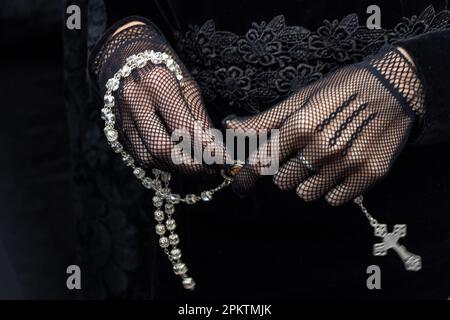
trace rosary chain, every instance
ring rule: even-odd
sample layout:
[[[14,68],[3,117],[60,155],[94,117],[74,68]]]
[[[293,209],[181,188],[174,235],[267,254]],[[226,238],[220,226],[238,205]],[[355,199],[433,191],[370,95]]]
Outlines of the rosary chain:
[[[372,227],[376,228],[379,224],[377,220],[369,213],[363,202],[364,198],[362,195],[360,195],[354,199],[354,203],[358,205],[363,213],[364,213],[369,222]]]

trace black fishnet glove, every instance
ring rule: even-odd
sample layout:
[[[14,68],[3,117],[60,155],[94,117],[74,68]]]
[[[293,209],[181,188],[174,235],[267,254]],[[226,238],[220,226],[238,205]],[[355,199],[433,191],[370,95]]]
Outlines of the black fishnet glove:
[[[94,78],[101,90],[102,96],[105,92],[105,84],[125,63],[127,58],[147,50],[169,54],[181,68],[184,85],[182,89],[176,75],[163,64],[154,65],[149,61],[145,67],[134,69],[130,75],[121,81],[119,89],[114,93],[115,103],[112,111],[116,116],[116,123],[119,133],[119,140],[142,168],[156,167],[167,170],[175,170],[188,174],[203,172],[213,172],[210,168],[203,164],[201,159],[193,159],[191,154],[172,153],[177,142],[171,140],[171,134],[176,130],[180,130],[190,137],[192,151],[194,147],[194,139],[200,141],[196,148],[201,148],[199,156],[206,146],[218,151],[223,146],[214,143],[213,138],[206,130],[211,127],[211,122],[205,110],[199,87],[165,38],[155,26],[147,24],[128,27],[109,38],[94,55],[90,68]],[[199,130],[195,131],[196,125]]]
[[[228,128],[233,128],[239,131],[268,129],[279,129],[279,158],[282,165],[274,176],[274,183],[282,190],[296,188],[297,194],[308,202],[326,194],[326,200],[332,205],[339,205],[356,197],[380,179],[386,175],[395,159],[405,144],[416,115],[424,113],[424,97],[423,90],[414,68],[401,52],[390,47],[360,63],[346,67],[303,89],[269,110],[253,117],[229,119],[224,122]],[[267,152],[255,152],[236,177],[234,187],[237,192],[244,192],[253,186],[261,172],[262,164],[267,163]],[[273,157],[275,149],[273,139],[261,148],[271,151]]]

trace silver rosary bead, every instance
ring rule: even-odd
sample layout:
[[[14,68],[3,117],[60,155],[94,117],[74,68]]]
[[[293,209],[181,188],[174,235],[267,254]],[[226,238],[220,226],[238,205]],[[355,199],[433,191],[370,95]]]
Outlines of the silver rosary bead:
[[[127,64],[125,64],[122,68],[120,72],[121,72],[122,77],[127,77],[131,74],[132,68]]]
[[[161,189],[161,181],[159,180],[155,180],[157,179],[153,180],[153,185],[154,189],[159,190]]]
[[[161,185],[159,185],[159,187],[157,189],[155,195],[163,199],[166,199],[170,193],[170,189],[166,187],[161,187]],[[155,183],[158,181],[159,183],[160,181],[161,180],[156,180]]]
[[[170,203],[167,203],[165,206],[165,212],[169,215],[173,214],[175,211],[174,205]]]
[[[132,166],[134,163],[134,159],[128,154],[124,154],[122,158],[122,160],[126,165],[127,166]]]
[[[154,213],[154,217],[157,222],[162,222],[164,220],[165,216],[162,210],[156,210]]]
[[[169,183],[171,178],[171,177],[170,173],[163,171],[162,171],[160,175],[161,175],[161,178],[162,182],[167,183]]]
[[[159,207],[158,208],[162,206],[163,202],[162,198],[161,198],[158,196],[154,196],[152,199],[153,204],[155,207]]]
[[[152,50],[151,49],[150,56],[150,61],[154,64],[160,64],[162,61],[161,53],[159,52],[155,52]]]
[[[169,219],[167,220],[166,221],[166,226],[167,230],[171,231],[175,230],[176,226],[176,223],[174,219]]]
[[[115,153],[121,153],[123,150],[123,146],[117,141],[111,144],[111,148],[113,149]]]
[[[211,200],[212,198],[212,192],[210,191],[204,191],[202,192],[200,198],[201,196],[202,201],[207,202]]]
[[[194,280],[190,277],[185,277],[187,278],[183,278],[182,283],[184,288],[188,290],[194,290],[195,288],[195,284]]]
[[[152,179],[148,177],[147,177],[142,180],[142,185],[147,189],[152,189],[152,188],[154,185],[154,183]]]
[[[133,170],[133,174],[139,179],[141,179],[145,177],[145,172],[142,168],[138,167],[137,167]]]
[[[105,107],[101,109],[101,119],[105,121],[107,120],[108,113],[109,114],[111,113],[111,109],[107,107]]]
[[[160,247],[162,248],[166,248],[170,245],[169,240],[167,237],[163,236],[164,237],[160,237],[159,242]]]
[[[107,81],[106,85],[106,89],[110,91],[116,91],[119,87],[119,80],[115,78],[111,78]]]
[[[127,58],[126,59],[126,63],[131,66],[133,66],[134,65],[137,58],[137,56],[138,55],[134,54],[132,55]]]
[[[104,97],[104,101],[105,107],[111,108],[115,104],[115,100],[114,96],[110,95],[105,95]]]
[[[155,226],[155,230],[158,235],[164,235],[166,231],[166,229],[164,225],[162,224],[158,224]]]
[[[170,254],[172,258],[172,259],[177,260],[179,260],[181,258],[182,254],[181,255],[181,250],[177,248],[175,248],[171,250]]]
[[[193,204],[197,202],[197,198],[196,195],[192,194],[187,194],[189,195],[186,195],[185,199],[187,204]]]
[[[173,269],[175,273],[175,274],[180,275],[186,274],[188,270],[187,266],[182,262],[179,262],[174,264]]]
[[[144,57],[140,56],[138,56],[135,62],[138,68],[141,68],[145,66],[147,62]]]
[[[171,66],[173,66],[174,61],[171,57],[167,57],[165,61],[166,66],[169,68],[169,71]],[[173,70],[171,70],[171,71],[175,71]]]
[[[105,128],[104,133],[105,131],[105,135],[108,141],[111,142],[111,143],[116,141],[118,137],[118,132],[114,129],[109,128]]]
[[[168,198],[168,201],[172,204],[178,204],[180,202],[180,198],[181,198],[179,194],[170,194]]]
[[[142,57],[148,61],[149,59],[150,61],[150,51],[148,50],[146,50],[142,52]]]
[[[179,244],[179,236],[177,234],[173,233],[171,235],[170,233],[168,240],[169,238],[169,241],[170,245],[175,246]]]
[[[112,126],[110,127],[114,126],[115,122],[115,116],[112,114],[108,114],[107,116],[107,120],[106,118],[105,122],[107,126]]]

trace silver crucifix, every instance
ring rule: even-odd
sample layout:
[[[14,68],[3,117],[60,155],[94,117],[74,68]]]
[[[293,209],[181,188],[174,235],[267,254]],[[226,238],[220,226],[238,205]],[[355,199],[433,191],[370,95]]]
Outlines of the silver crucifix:
[[[376,224],[374,227],[374,232],[375,236],[383,238],[383,242],[374,244],[373,248],[373,252],[374,256],[382,256],[386,255],[389,249],[393,249],[400,257],[402,259],[405,266],[406,270],[411,271],[418,271],[422,268],[421,260],[421,256],[410,253],[404,246],[399,244],[398,240],[406,236],[406,224],[395,224],[392,233],[387,233],[387,224]]]

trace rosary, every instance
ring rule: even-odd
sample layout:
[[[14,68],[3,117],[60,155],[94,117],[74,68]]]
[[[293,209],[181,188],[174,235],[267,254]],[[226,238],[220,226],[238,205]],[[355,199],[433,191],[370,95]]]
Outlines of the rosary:
[[[124,150],[123,145],[118,141],[119,135],[114,126],[116,118],[112,110],[115,104],[113,93],[119,89],[120,80],[129,76],[134,69],[144,67],[149,61],[153,64],[165,66],[176,78],[182,91],[184,84],[181,69],[172,57],[166,53],[147,50],[126,58],[126,63],[106,83],[106,92],[104,98],[104,106],[101,111],[101,116],[105,123],[104,132],[108,143],[115,153],[119,154],[126,166],[130,167],[135,177],[140,180],[144,188],[155,191],[152,201],[155,208],[154,215],[156,222],[155,231],[159,238],[158,243],[171,263],[175,274],[181,277],[182,283],[185,289],[192,290],[196,287],[192,277],[188,276],[188,268],[182,260],[182,253],[179,247],[180,240],[176,231],[176,222],[173,216],[175,212],[175,205],[182,203],[192,205],[201,201],[206,202],[210,201],[215,193],[230,185],[239,170],[241,165],[237,163],[226,166],[220,171],[224,181],[213,189],[202,191],[200,195],[190,194],[183,196],[172,192],[170,188],[171,173],[155,169],[151,170],[151,178],[143,168],[138,166],[132,156]],[[376,256],[386,255],[389,249],[393,249],[401,258],[406,269],[410,271],[417,271],[421,269],[421,257],[408,252],[404,246],[398,243],[399,239],[406,236],[406,224],[395,224],[392,232],[388,233],[386,224],[380,224],[376,219],[372,217],[363,204],[363,196],[359,196],[354,201],[365,215],[374,229],[374,235],[383,239],[383,241],[374,245],[372,253]]]

